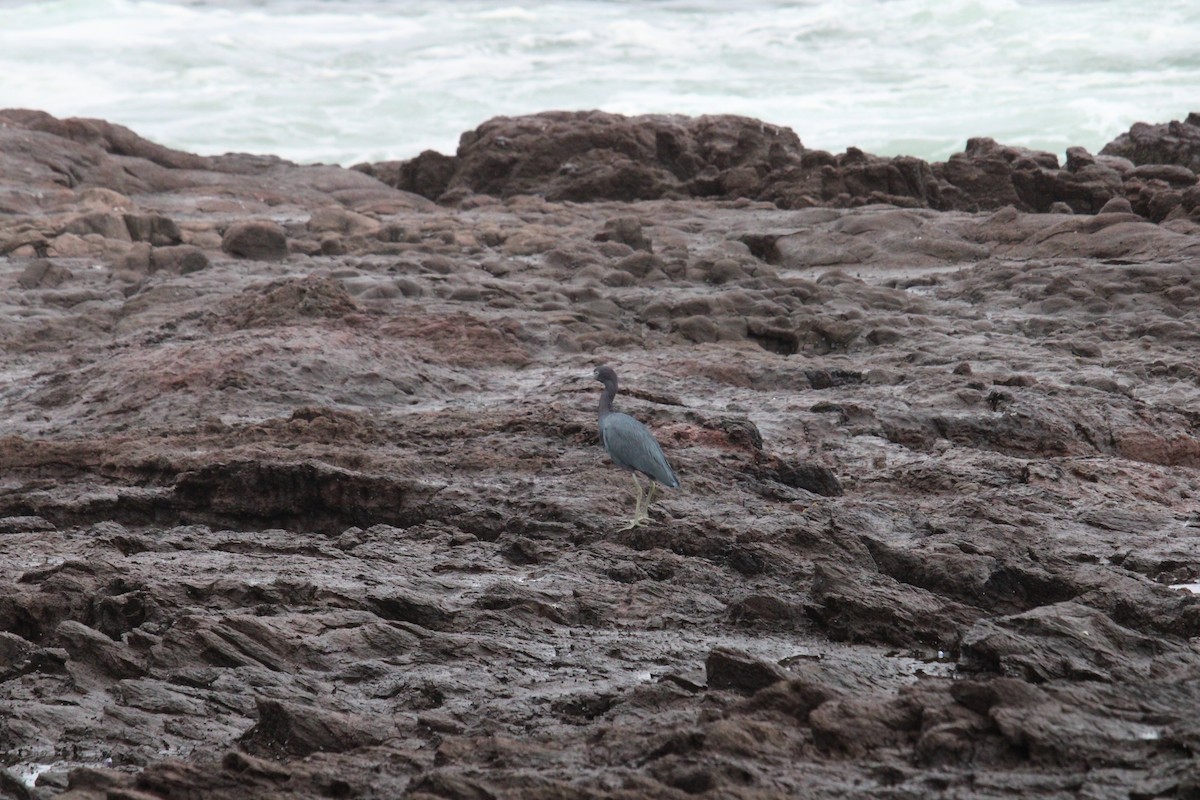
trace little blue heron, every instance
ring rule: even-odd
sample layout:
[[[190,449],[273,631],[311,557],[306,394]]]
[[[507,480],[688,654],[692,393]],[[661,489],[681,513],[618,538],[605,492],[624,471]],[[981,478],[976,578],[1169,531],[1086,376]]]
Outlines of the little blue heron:
[[[658,482],[670,488],[679,488],[679,481],[653,435],[645,425],[626,414],[612,411],[612,405],[618,389],[617,375],[611,368],[604,366],[594,370],[594,376],[604,387],[599,400],[598,418],[601,441],[607,453],[617,466],[630,472],[635,484],[637,497],[634,518],[620,530],[627,530],[649,522],[648,508],[653,499]],[[645,494],[637,476],[639,472],[651,479]]]

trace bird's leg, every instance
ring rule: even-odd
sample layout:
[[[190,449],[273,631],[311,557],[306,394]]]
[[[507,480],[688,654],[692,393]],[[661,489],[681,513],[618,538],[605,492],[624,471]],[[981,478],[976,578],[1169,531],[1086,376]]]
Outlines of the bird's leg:
[[[634,516],[631,522],[635,526],[640,524],[645,517],[645,500],[646,496],[641,484],[637,477],[636,472],[631,475],[637,491],[637,499]]]
[[[643,522],[651,522],[652,520],[649,513],[649,509],[656,493],[657,484],[651,479],[644,499],[640,516]]]
[[[634,517],[624,526],[618,530],[625,531],[641,525],[647,520],[645,513],[643,504],[644,498],[642,487],[636,476],[636,473],[632,473],[632,478],[635,485],[636,495],[636,500]]]
[[[631,478],[635,486],[636,499],[634,519],[638,518],[641,514],[641,511],[644,498],[644,493],[640,482],[637,478],[636,473],[631,473]]]

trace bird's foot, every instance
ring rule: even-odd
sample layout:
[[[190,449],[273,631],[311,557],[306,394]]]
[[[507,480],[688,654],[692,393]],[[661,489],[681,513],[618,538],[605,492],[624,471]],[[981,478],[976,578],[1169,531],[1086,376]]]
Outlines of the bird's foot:
[[[643,526],[652,521],[650,517],[645,515],[640,516],[636,516],[623,526],[616,530],[619,532],[630,530],[634,528]]]

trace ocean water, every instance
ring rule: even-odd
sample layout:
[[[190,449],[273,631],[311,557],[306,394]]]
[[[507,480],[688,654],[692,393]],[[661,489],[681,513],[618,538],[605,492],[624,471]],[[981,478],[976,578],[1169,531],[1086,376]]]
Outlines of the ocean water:
[[[234,0],[230,2],[147,0],[0,0],[0,107],[35,107],[59,116],[92,116],[117,122],[163,144],[203,154],[239,151],[275,154],[301,162],[352,163],[410,157],[427,148],[453,153],[460,134],[491,117],[556,109],[599,109],[622,113],[735,113],[794,128],[806,145],[838,152],[851,145],[879,154],[943,160],[976,134],[1060,153],[1075,143],[1095,151],[1137,121],[1163,122],[1200,109],[1200,2],[1185,0],[853,0],[842,2],[563,0],[559,2],[387,0]]]

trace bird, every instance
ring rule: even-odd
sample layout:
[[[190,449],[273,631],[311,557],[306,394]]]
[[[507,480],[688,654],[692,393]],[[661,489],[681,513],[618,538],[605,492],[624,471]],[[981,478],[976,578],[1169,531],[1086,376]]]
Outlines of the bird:
[[[650,519],[648,511],[658,484],[679,489],[680,482],[653,435],[643,423],[626,414],[612,411],[612,404],[618,390],[618,380],[614,369],[603,365],[594,370],[593,377],[603,385],[598,408],[598,423],[601,443],[615,465],[631,473],[635,486],[637,498],[634,517],[620,530],[624,531],[646,524]],[[638,477],[639,472],[650,479],[649,487],[644,493]]]

